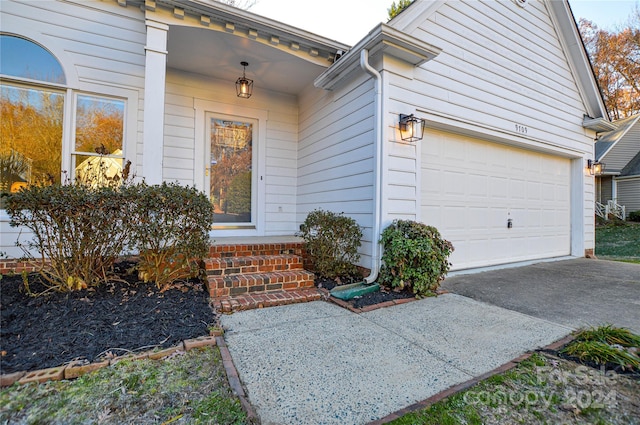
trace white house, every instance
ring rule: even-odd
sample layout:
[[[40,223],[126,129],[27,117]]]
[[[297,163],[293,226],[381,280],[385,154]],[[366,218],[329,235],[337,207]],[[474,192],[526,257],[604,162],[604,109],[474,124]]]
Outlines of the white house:
[[[594,249],[594,180],[585,166],[593,158],[595,133],[611,127],[567,0],[434,1],[418,0],[393,20],[376,26],[353,47],[211,0],[55,0],[37,1],[2,0],[0,4],[2,40],[2,101],[35,95],[58,101],[61,112],[59,145],[61,170],[73,170],[75,157],[86,150],[76,139],[81,104],[112,105],[121,112],[121,155],[109,154],[132,161],[132,168],[149,182],[176,181],[203,189],[216,205],[216,221],[210,234],[215,238],[250,236],[293,236],[308,213],[317,207],[347,214],[364,227],[361,264],[375,273],[379,264],[378,234],[394,219],[414,219],[436,226],[454,245],[453,270],[561,256],[583,256]],[[412,116],[426,123],[422,140],[401,141],[399,122],[401,115]],[[19,256],[12,246],[18,229],[9,228],[6,214],[1,216],[1,250]],[[244,77],[253,82],[251,96],[239,97],[235,87]],[[251,188],[240,203],[236,195],[241,184]],[[20,46],[20,59],[10,56],[13,45]],[[20,68],[7,65],[24,61]],[[32,108],[42,104],[31,99]]]

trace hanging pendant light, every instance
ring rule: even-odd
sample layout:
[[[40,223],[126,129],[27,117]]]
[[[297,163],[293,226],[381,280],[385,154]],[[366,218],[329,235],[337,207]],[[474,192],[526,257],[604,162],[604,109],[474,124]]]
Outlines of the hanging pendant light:
[[[250,98],[252,94],[253,86],[253,80],[246,78],[245,72],[246,66],[250,65],[247,61],[242,61],[241,64],[243,67],[243,75],[237,79],[236,83],[236,88],[237,96],[241,98]]]

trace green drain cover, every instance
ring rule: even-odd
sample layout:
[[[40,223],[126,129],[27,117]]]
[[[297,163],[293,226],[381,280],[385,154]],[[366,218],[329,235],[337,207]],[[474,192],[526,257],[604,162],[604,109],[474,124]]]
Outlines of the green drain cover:
[[[343,300],[349,300],[355,297],[370,293],[379,291],[381,289],[377,283],[368,285],[361,283],[356,283],[358,284],[353,284],[341,286],[337,286],[330,291],[331,296]]]

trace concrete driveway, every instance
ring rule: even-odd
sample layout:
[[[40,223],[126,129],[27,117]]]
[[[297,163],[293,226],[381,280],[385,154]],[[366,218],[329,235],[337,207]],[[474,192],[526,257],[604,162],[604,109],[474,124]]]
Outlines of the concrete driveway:
[[[579,259],[545,262],[522,267],[501,269],[471,274],[460,274],[448,277],[443,283],[443,287],[451,292],[469,297],[473,299],[574,328],[611,324],[628,328],[635,333],[640,333],[640,264],[634,264],[601,260]]]

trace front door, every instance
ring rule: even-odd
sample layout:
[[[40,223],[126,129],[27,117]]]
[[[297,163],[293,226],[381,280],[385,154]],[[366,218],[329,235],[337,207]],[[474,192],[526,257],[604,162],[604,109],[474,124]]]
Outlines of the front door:
[[[214,208],[214,219],[213,228],[221,230],[246,229],[256,229],[256,203],[256,156],[254,152],[254,146],[257,140],[257,120],[249,118],[211,113],[206,113],[207,140],[205,157],[207,161],[205,176],[205,189]]]

